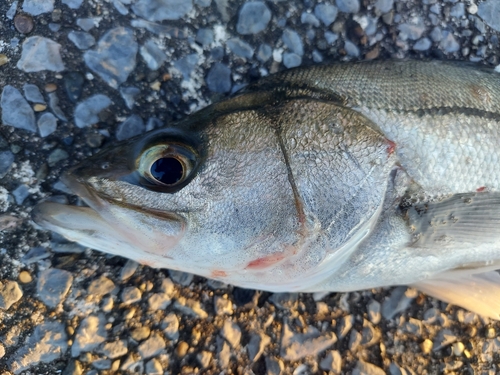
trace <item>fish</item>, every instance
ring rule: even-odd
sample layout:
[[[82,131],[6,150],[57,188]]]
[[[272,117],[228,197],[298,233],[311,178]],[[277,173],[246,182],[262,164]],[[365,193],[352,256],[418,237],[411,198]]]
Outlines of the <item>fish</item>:
[[[437,298],[494,319],[500,319],[500,177],[500,75],[488,67],[448,61],[386,60],[300,67],[265,77],[229,97],[190,115],[180,121],[108,147],[65,172],[61,179],[87,205],[75,206],[46,201],[36,205],[31,216],[36,224],[92,249],[138,261],[152,267],[184,271],[245,288],[279,292],[345,292],[405,284]]]

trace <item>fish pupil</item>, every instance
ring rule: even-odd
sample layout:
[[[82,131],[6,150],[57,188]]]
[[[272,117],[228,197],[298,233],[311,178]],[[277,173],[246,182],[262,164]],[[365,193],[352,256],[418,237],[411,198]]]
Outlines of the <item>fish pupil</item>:
[[[183,166],[181,162],[177,159],[172,157],[167,157],[165,158],[161,158],[155,161],[151,166],[150,170],[153,177],[158,181],[164,184],[168,185],[172,185],[178,182],[182,178],[183,174]]]

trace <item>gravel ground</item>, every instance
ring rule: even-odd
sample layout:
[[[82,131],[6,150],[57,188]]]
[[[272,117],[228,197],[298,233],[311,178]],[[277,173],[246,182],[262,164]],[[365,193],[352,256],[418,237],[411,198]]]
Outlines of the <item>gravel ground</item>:
[[[0,128],[0,374],[110,374],[131,372],[151,374],[205,373],[280,374],[346,373],[351,374],[495,374],[499,370],[500,325],[457,307],[445,304],[406,287],[324,295],[266,293],[241,289],[188,274],[154,269],[84,248],[35,227],[29,213],[37,202],[47,197],[62,202],[77,202],[58,179],[62,171],[111,143],[169,123],[226,96],[259,77],[295,66],[346,60],[396,58],[434,58],[471,61],[495,67],[499,64],[500,5],[497,0],[421,0],[239,1],[226,0],[4,0],[0,2],[0,79],[2,124]]]

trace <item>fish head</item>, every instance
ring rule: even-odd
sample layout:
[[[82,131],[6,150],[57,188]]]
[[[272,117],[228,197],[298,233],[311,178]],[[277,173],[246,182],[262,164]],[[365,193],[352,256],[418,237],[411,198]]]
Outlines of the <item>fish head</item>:
[[[244,95],[201,111],[181,122],[117,144],[91,157],[67,172],[62,178],[64,183],[85,201],[88,207],[76,207],[47,202],[36,207],[33,217],[37,223],[92,248],[133,259],[150,266],[180,270],[242,286],[271,290],[300,290],[315,283],[356,247],[376,221],[382,204],[390,165],[387,140],[355,113],[334,104],[311,100],[291,100],[279,103],[263,104]]]

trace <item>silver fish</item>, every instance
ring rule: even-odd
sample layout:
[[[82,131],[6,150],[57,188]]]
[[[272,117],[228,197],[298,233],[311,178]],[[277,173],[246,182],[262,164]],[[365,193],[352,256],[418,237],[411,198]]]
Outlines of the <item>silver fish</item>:
[[[271,76],[251,85],[232,98],[210,106],[173,125],[117,144],[82,162],[64,175],[63,181],[90,206],[75,207],[48,202],[39,204],[32,215],[36,223],[93,249],[134,259],[149,266],[182,270],[244,287],[274,291],[347,291],[395,285],[411,285],[425,293],[499,320],[500,314],[500,246],[500,75],[489,69],[448,62],[390,61],[341,64],[295,69]]]

